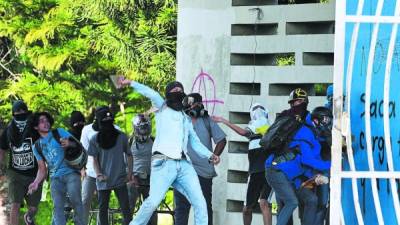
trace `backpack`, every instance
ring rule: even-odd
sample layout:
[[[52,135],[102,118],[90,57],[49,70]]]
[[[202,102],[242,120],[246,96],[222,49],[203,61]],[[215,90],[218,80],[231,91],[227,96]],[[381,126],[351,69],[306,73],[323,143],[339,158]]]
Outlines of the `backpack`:
[[[73,147],[71,147],[64,151],[64,160],[66,160],[67,165],[68,165],[73,168],[76,169],[80,170],[85,167],[87,160],[88,156],[86,152],[86,151],[81,144],[75,137],[71,136],[70,135],[69,140],[75,142],[77,146],[72,148]],[[42,149],[39,142],[40,140],[39,138],[34,144],[39,154],[43,159],[44,160],[46,160],[43,154]],[[55,129],[51,131],[54,139],[60,144],[61,144],[60,139],[61,137],[57,129]]]
[[[291,116],[281,116],[277,117],[273,124],[269,128],[260,141],[260,144],[267,153],[280,154],[284,154],[288,149],[287,148],[293,137],[303,124],[302,122],[298,121],[295,117]]]

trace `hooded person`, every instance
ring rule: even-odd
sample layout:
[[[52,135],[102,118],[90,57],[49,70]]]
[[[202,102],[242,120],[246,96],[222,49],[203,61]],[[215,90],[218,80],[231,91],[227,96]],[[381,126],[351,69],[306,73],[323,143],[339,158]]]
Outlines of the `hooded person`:
[[[268,116],[268,111],[265,107],[258,103],[253,103],[250,108],[250,120],[246,128],[244,129],[236,125],[221,117],[213,116],[214,121],[223,123],[240,135],[249,139],[248,158],[249,162],[248,177],[248,183],[245,204],[243,208],[243,225],[250,225],[252,220],[252,212],[256,205],[259,204],[263,217],[264,225],[269,225],[273,222],[268,203],[268,199],[272,189],[268,184],[265,178],[265,170],[264,163],[268,156],[259,144],[262,137],[267,131],[269,127]]]
[[[208,116],[208,112],[205,108],[202,102],[202,96],[198,93],[191,93],[184,97],[183,104],[184,110],[186,114],[192,118],[196,118]]]
[[[28,211],[24,216],[25,224],[32,224],[41,196],[41,191],[42,185],[39,186],[39,190],[31,195],[27,195],[27,190],[30,183],[34,181],[38,170],[38,165],[33,153],[33,143],[40,137],[33,130],[31,122],[32,118],[31,114],[25,102],[21,100],[16,100],[12,106],[12,119],[2,134],[0,140],[0,167],[1,169],[6,152],[9,154],[8,160],[9,159],[7,172],[7,176],[9,183],[9,198],[11,205],[10,224],[18,224],[20,206],[24,199],[27,201]]]
[[[202,144],[207,147],[209,151],[219,156],[222,154],[226,144],[226,135],[217,123],[216,123],[209,117],[208,113],[203,104],[202,96],[198,93],[190,93],[183,99],[184,111],[190,118],[194,129]],[[198,176],[203,195],[207,203],[208,225],[213,225],[213,219],[212,200],[213,190],[212,186],[213,182],[213,178],[217,176],[214,165],[210,164],[209,160],[198,156],[194,150],[193,150],[191,145],[188,145],[188,154],[192,164]],[[175,225],[188,225],[189,216],[191,207],[190,203],[184,195],[178,191],[174,189],[175,214],[174,217]]]
[[[108,107],[105,107],[100,110],[96,111],[96,120],[98,124],[99,131],[90,140],[88,150],[88,154],[93,157],[93,165],[96,176],[96,188],[98,193],[99,209],[99,218],[100,224],[108,224],[108,211],[111,191],[114,191],[117,197],[123,216],[123,225],[128,225],[132,217],[130,212],[128,192],[126,182],[131,182],[132,178],[132,154],[129,148],[127,135],[115,128],[113,115]]]
[[[69,124],[71,129],[69,131],[76,139],[80,140],[81,136],[82,130],[85,124],[85,118],[81,111],[73,111],[70,115],[70,119]]]
[[[167,106],[176,111],[180,111],[183,110],[183,99],[185,98],[186,94],[184,93],[184,89],[183,85],[179,82],[178,81],[174,81],[172,82],[171,82],[167,85],[165,90],[166,104]],[[179,90],[180,91],[175,91],[175,90]]]
[[[29,122],[31,118],[31,113],[28,109],[26,103],[21,100],[18,100],[13,103],[12,110],[12,112],[13,118],[9,126],[9,137],[14,146],[20,146],[26,135],[32,131]]]
[[[307,116],[310,113],[307,109],[309,101],[307,92],[304,89],[300,88],[296,88],[290,93],[288,102],[290,106],[291,107],[287,110],[282,111],[279,115],[280,116],[292,116],[301,121],[305,121]]]
[[[114,118],[111,112],[108,107],[97,111],[96,114],[96,120],[98,128],[97,142],[100,146],[102,148],[107,150],[108,149],[112,148],[115,144],[120,133],[115,127],[114,124]]]
[[[89,220],[89,214],[91,207],[92,200],[96,191],[96,174],[93,165],[93,157],[89,156],[86,166],[86,169],[82,170],[81,173],[83,178],[82,187],[82,200],[84,208],[84,224],[87,224]],[[87,150],[89,149],[92,138],[97,135],[100,129],[100,123],[97,117],[98,116],[102,117],[104,113],[101,112],[110,112],[109,106],[102,106],[96,107],[92,114],[94,118],[93,122],[83,127],[80,140],[83,147]],[[102,137],[104,136],[106,138],[99,138],[100,141],[108,142],[107,137],[107,132],[102,132]],[[116,126],[117,130],[119,128]],[[96,220],[99,221],[99,218]]]
[[[154,107],[158,109],[155,113],[156,128],[157,132],[152,150],[152,161],[151,165],[150,190],[149,196],[143,203],[130,225],[142,225],[147,223],[163,198],[166,192],[171,185],[179,191],[186,194],[192,205],[194,210],[194,220],[196,225],[204,225],[208,223],[207,207],[196,172],[191,163],[190,157],[188,154],[188,145],[190,144],[197,155],[210,161],[215,164],[219,163],[219,157],[208,150],[201,142],[193,127],[192,120],[183,111],[183,105],[182,101],[185,96],[183,85],[176,81],[169,83],[166,88],[165,95],[165,99],[157,92],[143,84],[121,77],[118,80],[118,87],[130,86],[137,92],[150,99]]]
[[[248,125],[247,128],[255,135],[259,136],[260,138],[265,134],[268,129],[270,125],[268,121],[268,110],[264,108],[261,104],[257,103],[254,103],[250,108],[250,116],[251,120]],[[249,149],[253,149],[260,148],[259,142],[259,138],[253,140],[250,140],[249,146]]]

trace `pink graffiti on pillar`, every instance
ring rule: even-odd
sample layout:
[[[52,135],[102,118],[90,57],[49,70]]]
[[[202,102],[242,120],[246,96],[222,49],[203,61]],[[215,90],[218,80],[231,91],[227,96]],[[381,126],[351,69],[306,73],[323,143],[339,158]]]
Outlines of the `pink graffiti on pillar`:
[[[215,83],[213,79],[210,75],[206,73],[201,70],[200,74],[198,74],[193,83],[192,87],[191,92],[196,92],[202,95],[203,99],[203,103],[206,109],[213,115],[215,110],[215,106],[218,104],[224,104],[224,101],[216,99],[216,87]],[[211,89],[212,93],[207,93],[207,92],[210,88]]]

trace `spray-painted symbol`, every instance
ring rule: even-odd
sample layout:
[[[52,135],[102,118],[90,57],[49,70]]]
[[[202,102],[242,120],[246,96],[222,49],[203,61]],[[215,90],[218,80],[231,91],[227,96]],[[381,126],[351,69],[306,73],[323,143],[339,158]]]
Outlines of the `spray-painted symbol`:
[[[211,76],[201,70],[200,74],[198,74],[193,83],[192,87],[191,92],[196,92],[202,95],[203,99],[203,103],[206,109],[213,115],[217,104],[224,104],[224,101],[216,99],[216,86],[215,82]],[[211,90],[211,93],[207,93],[207,90]]]

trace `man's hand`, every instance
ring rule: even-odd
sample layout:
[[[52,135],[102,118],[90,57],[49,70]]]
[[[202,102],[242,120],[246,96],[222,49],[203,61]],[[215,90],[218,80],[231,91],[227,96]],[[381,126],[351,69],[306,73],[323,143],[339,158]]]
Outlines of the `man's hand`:
[[[27,194],[30,195],[37,191],[38,187],[39,187],[39,183],[35,181],[33,182],[29,185]]]
[[[87,173],[86,175],[86,169],[84,168],[82,168],[80,172],[81,174],[82,179],[83,178],[86,177]]]
[[[128,183],[132,182],[133,178],[132,173],[130,172],[128,172],[127,177],[127,181]]]
[[[133,80],[130,80],[122,76],[118,76],[117,81],[117,88],[122,88],[130,85],[132,81]]]
[[[315,178],[315,182],[317,185],[321,185],[329,183],[329,178],[326,176],[319,174],[318,175],[317,174]]]
[[[97,174],[96,179],[100,181],[100,182],[105,181],[108,179],[107,176],[106,176],[103,174]]]
[[[209,161],[215,165],[219,164],[220,161],[220,157],[214,154],[210,157]]]
[[[61,147],[65,150],[66,149],[69,147],[76,147],[76,143],[72,141],[71,141],[67,138],[60,138]]]

